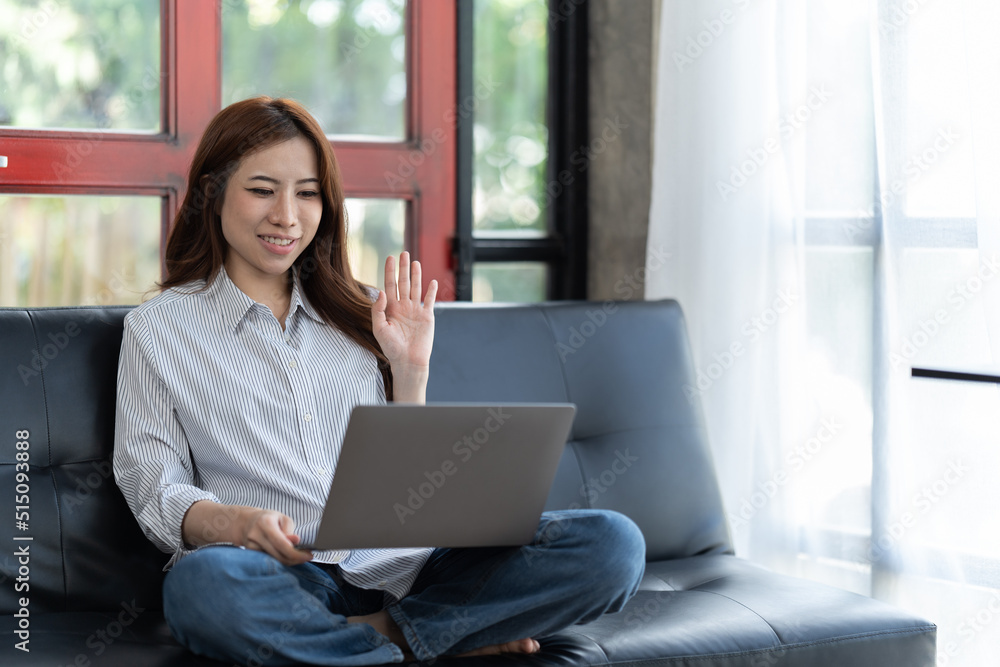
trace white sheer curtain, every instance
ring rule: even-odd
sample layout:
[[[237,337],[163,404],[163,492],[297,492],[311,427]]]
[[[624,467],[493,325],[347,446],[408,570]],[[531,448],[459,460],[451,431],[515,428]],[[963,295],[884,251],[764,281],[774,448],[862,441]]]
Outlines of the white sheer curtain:
[[[979,666],[1000,663],[1000,388],[994,385],[910,378],[910,366],[981,367],[1000,363],[1000,3],[990,0],[663,0],[660,26],[653,192],[650,220],[647,298],[676,297],[687,313],[700,381],[685,391],[704,405],[738,554],[785,572],[821,580],[903,606],[938,623],[939,664]]]

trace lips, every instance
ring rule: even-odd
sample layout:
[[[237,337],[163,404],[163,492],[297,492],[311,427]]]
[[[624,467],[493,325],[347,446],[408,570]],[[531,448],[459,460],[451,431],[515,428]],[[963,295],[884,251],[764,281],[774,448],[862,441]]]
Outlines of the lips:
[[[257,238],[261,241],[262,245],[269,251],[276,254],[288,254],[294,249],[297,243],[298,239],[285,238],[267,235],[259,235]]]

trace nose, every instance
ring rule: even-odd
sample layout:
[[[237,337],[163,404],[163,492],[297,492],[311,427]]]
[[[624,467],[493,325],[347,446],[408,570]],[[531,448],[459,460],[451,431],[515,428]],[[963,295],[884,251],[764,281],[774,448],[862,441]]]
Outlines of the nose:
[[[269,213],[269,221],[276,225],[284,227],[289,227],[294,226],[297,222],[297,210],[294,195],[290,194],[281,193],[276,196],[273,205]]]

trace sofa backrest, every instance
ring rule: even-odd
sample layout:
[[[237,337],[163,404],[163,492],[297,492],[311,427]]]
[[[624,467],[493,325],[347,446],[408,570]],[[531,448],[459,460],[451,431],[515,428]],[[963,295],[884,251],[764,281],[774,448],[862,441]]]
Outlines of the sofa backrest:
[[[569,303],[523,306],[440,304],[428,399],[443,401],[575,402],[579,411],[548,502],[549,508],[590,507],[614,508],[632,517],[644,531],[650,560],[730,551],[728,534],[699,406],[687,400],[682,386],[695,384],[683,319],[675,302],[603,304]],[[124,603],[159,609],[163,566],[168,559],[144,537],[117,488],[111,472],[117,365],[125,307],[96,308],[0,309],[0,349],[7,359],[0,367],[0,499],[11,513],[0,524],[0,542],[9,546],[0,553],[0,615],[19,610],[18,598],[29,597],[31,613],[76,610],[119,610]],[[29,457],[27,477],[18,478],[19,451]],[[25,531],[18,528],[14,511],[27,512]],[[28,556],[20,559],[15,552],[27,548]]]
[[[0,521],[0,540],[5,546],[0,554],[0,613],[9,614],[19,609],[18,598],[28,597],[30,614],[76,610],[114,610],[135,600],[138,607],[159,608],[163,566],[168,559],[144,537],[116,485],[110,466],[113,438],[117,368],[125,308],[0,309],[0,353],[7,358],[0,366],[0,504],[8,513],[7,520]],[[28,442],[30,468],[25,486],[18,488],[16,442]],[[19,530],[14,518],[15,492],[26,489],[28,511],[27,530]],[[30,555],[20,559],[14,552],[25,547]],[[15,536],[33,539],[15,541]]]
[[[647,544],[647,561],[732,551],[728,530],[699,400],[684,393],[697,385],[682,311],[675,300],[652,302],[561,302],[533,305],[442,304],[438,310],[427,400],[434,401],[572,402],[578,406],[575,421],[547,505],[548,509],[583,507],[615,509],[631,517],[643,531]]]

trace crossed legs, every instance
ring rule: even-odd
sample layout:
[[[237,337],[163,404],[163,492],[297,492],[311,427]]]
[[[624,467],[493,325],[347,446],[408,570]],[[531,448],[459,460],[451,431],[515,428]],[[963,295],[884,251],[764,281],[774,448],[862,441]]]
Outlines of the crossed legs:
[[[286,568],[264,553],[228,547],[209,547],[183,558],[168,575],[164,587],[164,612],[176,638],[196,653],[252,665],[364,665],[403,661],[408,653],[421,660],[484,651],[528,652],[537,647],[536,639],[621,608],[636,590],[643,573],[645,549],[642,535],[632,521],[618,513],[598,510],[576,510],[544,513],[532,544],[516,548],[437,549],[432,553],[407,596],[384,607],[383,592],[358,589],[314,564]]]

